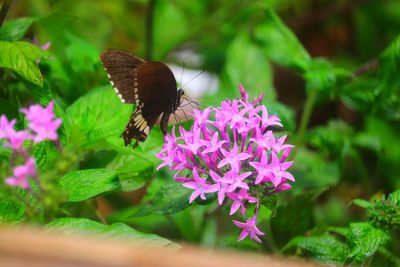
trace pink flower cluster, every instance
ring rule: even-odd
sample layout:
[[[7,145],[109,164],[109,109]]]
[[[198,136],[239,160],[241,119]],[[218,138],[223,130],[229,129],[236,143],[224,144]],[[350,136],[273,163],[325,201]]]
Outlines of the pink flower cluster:
[[[277,138],[273,131],[274,127],[282,127],[280,120],[276,115],[270,115],[264,105],[259,105],[262,100],[262,95],[249,102],[247,92],[240,85],[241,100],[226,101],[222,102],[220,107],[213,108],[209,107],[202,111],[198,110],[193,111],[194,122],[190,130],[186,131],[183,127],[179,127],[180,137],[176,137],[174,128],[171,135],[167,134],[165,138],[165,143],[162,150],[157,156],[163,161],[157,168],[168,166],[176,172],[174,179],[193,191],[189,200],[191,204],[196,198],[207,199],[205,194],[217,192],[219,206],[223,204],[226,198],[231,203],[230,216],[239,211],[243,217],[251,205],[255,206],[253,215],[244,222],[234,220],[233,223],[243,230],[237,240],[241,240],[248,236],[257,242],[261,242],[259,236],[265,235],[256,226],[260,200],[255,194],[257,189],[262,188],[263,194],[267,196],[282,191],[291,189],[290,181],[294,181],[292,174],[287,171],[293,163],[287,160],[293,146],[285,143],[286,135]]]
[[[13,166],[13,176],[5,179],[5,183],[9,185],[21,187],[25,189],[29,188],[29,184],[28,179],[31,177],[36,178],[36,173],[35,160],[29,154],[23,145],[25,141],[32,140],[35,144],[47,140],[55,141],[58,139],[57,130],[60,126],[62,122],[61,119],[55,118],[53,110],[54,108],[54,103],[50,102],[46,108],[39,105],[33,105],[27,108],[21,109],[21,112],[25,114],[28,124],[29,130],[24,130],[18,131],[14,129],[16,121],[15,119],[9,121],[5,115],[0,115],[0,139],[5,139],[4,146],[11,148],[14,154],[13,159],[18,154],[22,156],[25,162],[23,165]]]

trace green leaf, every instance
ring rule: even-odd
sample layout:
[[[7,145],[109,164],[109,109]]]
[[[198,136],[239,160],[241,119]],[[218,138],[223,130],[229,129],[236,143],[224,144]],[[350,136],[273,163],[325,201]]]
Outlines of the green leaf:
[[[39,68],[37,64],[38,60],[44,57],[45,53],[42,49],[30,43],[20,41],[16,42],[12,42],[0,41],[0,68],[8,68],[14,71],[23,78],[32,83],[41,87],[43,86],[43,79]]]
[[[128,216],[124,216],[127,218],[147,216],[153,214],[164,215],[177,213],[190,206],[189,201],[189,197],[192,192],[184,187],[180,184],[176,182],[171,181],[171,184],[163,187],[155,194],[152,204],[143,206],[137,209],[131,210],[128,211]]]
[[[235,38],[228,48],[226,57],[227,57],[225,68],[225,72],[230,82],[229,88],[237,88],[239,84],[242,84],[248,91],[251,97],[256,96],[263,92],[269,101],[273,101],[277,96],[272,84],[272,73],[271,68],[261,49],[252,43],[248,38],[243,35],[240,35]],[[251,75],[249,75],[249,70],[251,70]]]
[[[342,154],[345,144],[350,142],[351,138],[353,135],[353,129],[345,121],[339,120],[330,120],[327,125],[314,127],[309,132],[307,138],[310,144],[319,148],[324,152],[338,156]]]
[[[299,235],[304,235],[305,232],[310,229],[314,226],[313,209],[316,197],[324,191],[320,189],[304,193],[301,195],[296,196],[289,201],[286,201],[285,205],[279,205],[276,212],[276,216],[271,218],[271,223],[272,231],[277,238],[277,241],[284,245],[291,237]]]
[[[1,200],[0,203],[0,222],[1,224],[17,222],[21,221],[24,218],[25,210],[24,206],[20,203],[15,201],[7,200]]]
[[[256,38],[261,44],[267,56],[277,63],[281,65],[299,70],[303,72],[307,70],[311,62],[311,57],[290,29],[286,26],[284,24],[276,13],[272,10],[267,10],[266,15],[265,22],[256,28],[255,33]]]
[[[122,223],[117,223],[109,225],[105,225],[98,222],[82,218],[60,218],[47,224],[47,228],[51,230],[63,231],[68,234],[86,234],[95,235],[102,239],[114,239],[132,241],[139,245],[150,247],[166,247],[179,248],[180,246],[168,240],[153,234],[144,234]]]
[[[315,89],[328,95],[333,97],[335,86],[340,78],[347,77],[349,74],[344,70],[334,67],[328,60],[321,58],[318,58],[311,60],[310,64],[304,75],[304,77],[307,83],[307,90]]]
[[[400,189],[399,189],[395,191],[390,194],[389,193],[388,200],[394,203],[395,204],[400,206]],[[400,207],[399,208],[400,210]]]
[[[264,98],[263,102],[267,102],[266,104],[269,114],[273,115],[277,115],[280,118],[283,125],[285,131],[292,132],[294,132],[296,128],[296,120],[295,111],[290,107],[283,104],[279,102],[269,102],[269,100]]]
[[[357,111],[368,113],[372,113],[371,107],[374,107],[377,103],[377,99],[382,89],[382,86],[380,86],[380,82],[378,79],[366,77],[362,79],[356,79],[340,87],[340,96],[345,105]]]
[[[137,154],[119,154],[116,158],[107,165],[107,169],[112,169],[117,171],[121,185],[122,191],[126,192],[133,191],[145,185],[146,181],[154,174],[154,163],[143,157]]]
[[[353,262],[360,263],[364,262],[367,258],[372,256],[378,249],[386,244],[390,240],[390,236],[385,232],[379,229],[374,228],[371,224],[367,223],[350,223],[350,230],[347,238],[351,251],[348,256],[347,260]]]
[[[154,39],[154,52],[153,59],[162,59],[174,48],[183,41],[189,32],[189,24],[188,24],[184,13],[177,4],[170,4],[170,2],[166,0],[159,0],[155,6],[154,17],[154,29],[153,33]],[[174,29],[174,33],[171,35],[171,29]]]
[[[357,206],[361,207],[366,209],[372,207],[372,204],[369,202],[365,200],[361,199],[355,199],[351,202]]]
[[[347,256],[349,252],[347,245],[328,234],[318,236],[302,237],[297,237],[291,240],[281,251],[287,251],[293,247],[297,247],[302,250],[303,254],[311,256],[314,259],[327,264],[338,264],[340,265],[344,263]]]
[[[327,160],[325,160],[323,156],[313,151],[307,149],[297,148],[293,160],[297,163],[293,165],[292,169],[292,173],[296,179],[296,185],[294,188],[295,191],[302,191],[303,189],[318,188],[325,188],[329,186],[335,185],[339,182],[340,174],[339,168],[337,162],[330,162]]]
[[[275,216],[277,207],[277,199],[276,195],[271,195],[269,196],[263,196],[260,201],[262,205],[269,209],[272,213],[272,216]]]
[[[379,58],[382,70],[384,70],[379,73],[385,78],[390,78],[389,74],[390,75],[392,75],[396,73],[400,68],[400,36],[399,36],[395,38],[395,39],[381,54]]]
[[[68,201],[72,202],[76,202],[85,200],[105,192],[113,191],[121,188],[118,179],[117,172],[113,170],[105,169],[88,169],[84,170],[72,171],[63,176],[60,180],[60,185],[65,191],[68,195]]]
[[[13,20],[8,20],[4,23],[0,29],[0,40],[5,41],[15,41],[19,40],[23,37],[36,19],[31,17],[21,17],[23,18],[11,19]]]
[[[171,181],[171,184],[161,188],[159,192],[155,195],[154,200],[152,206],[154,212],[158,214],[171,214],[176,213],[184,209],[189,206],[189,196],[191,195],[192,191],[185,188],[179,183]]]
[[[103,86],[92,90],[87,94],[81,97],[66,109],[66,119],[65,124],[67,136],[76,143],[80,143],[84,146],[89,146],[109,137],[116,136],[120,137],[121,134],[129,119],[129,117],[132,111],[132,106],[121,103],[111,86]]]
[[[72,70],[78,73],[81,72],[93,72],[99,64],[99,52],[97,48],[88,42],[74,35],[69,32],[67,32],[65,36],[67,44],[70,44],[65,47],[65,54]]]

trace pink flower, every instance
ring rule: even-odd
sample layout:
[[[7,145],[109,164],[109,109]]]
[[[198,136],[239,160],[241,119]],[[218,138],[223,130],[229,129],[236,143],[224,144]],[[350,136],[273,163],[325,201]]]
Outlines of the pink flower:
[[[8,137],[8,143],[7,143],[4,145],[18,151],[21,151],[23,143],[23,142],[32,138],[28,131],[24,130],[22,131],[15,131],[10,133]]]
[[[242,228],[243,229],[239,236],[238,241],[240,241],[244,239],[245,237],[250,236],[251,239],[256,241],[260,243],[262,243],[262,242],[259,237],[264,235],[264,233],[259,230],[256,225],[257,216],[252,217],[254,218],[249,218],[245,223],[234,220],[233,221],[234,224],[240,228]]]
[[[293,162],[286,162],[293,146],[285,143],[287,135],[277,138],[274,133],[274,127],[283,127],[278,116],[269,114],[265,106],[260,105],[263,96],[258,96],[251,103],[244,87],[240,85],[241,100],[223,101],[219,107],[208,108],[203,111],[197,110],[193,111],[194,122],[190,130],[179,127],[180,137],[175,137],[175,131],[165,136],[165,143],[162,150],[157,156],[163,161],[157,168],[167,166],[176,171],[175,180],[193,191],[189,200],[190,204],[198,196],[204,200],[207,193],[218,192],[218,204],[223,205],[225,199],[232,202],[230,213],[232,215],[240,209],[240,213],[244,216],[249,206],[257,205],[253,210],[255,215],[245,223],[234,223],[240,227],[246,226],[239,239],[243,239],[248,235],[254,240],[259,241],[257,236],[261,233],[255,226],[260,200],[254,197],[251,192],[257,192],[264,190],[264,195],[268,196],[291,188],[289,182],[293,182],[294,178],[288,171]]]
[[[294,162],[285,162],[281,163],[278,158],[275,152],[271,152],[272,163],[268,164],[267,156],[265,151],[262,152],[261,162],[250,162],[249,164],[257,170],[258,174],[255,183],[257,184],[261,182],[272,182],[275,188],[282,182],[286,180],[294,181],[293,175],[286,171],[292,164]]]
[[[241,161],[251,158],[251,155],[245,152],[243,152],[239,153],[238,151],[237,144],[235,143],[232,149],[228,151],[226,149],[222,148],[220,150],[224,157],[219,163],[216,167],[221,168],[226,165],[229,164],[232,170],[239,170]]]
[[[0,118],[0,139],[6,138],[15,132],[14,128],[13,128],[16,122],[16,120],[14,119],[10,121],[9,122],[7,118],[5,115],[1,115]]]
[[[5,179],[5,183],[12,186],[17,186],[22,188],[25,189],[29,188],[29,178],[32,177],[36,176],[35,160],[33,158],[29,158],[24,165],[16,166],[13,170],[13,177],[9,177]]]
[[[232,201],[233,202],[230,210],[230,215],[232,215],[237,212],[238,209],[241,208],[241,214],[244,215],[246,211],[245,201],[249,202],[250,203],[258,203],[258,200],[250,195],[247,189],[242,189],[238,192],[234,192],[226,194]]]
[[[15,119],[8,121],[5,115],[1,115],[3,116],[0,116],[0,139],[4,138],[6,139],[6,143],[4,145],[13,149],[17,151],[21,151],[24,140],[25,141],[32,138],[28,131],[22,130],[24,131],[16,131],[13,127],[15,124]]]
[[[61,119],[55,118],[53,110],[54,108],[54,103],[52,100],[48,105],[48,106],[44,108],[39,105],[33,105],[28,108],[20,109],[25,114],[27,119],[29,122],[28,126],[35,133],[33,141],[36,143],[40,142],[44,140],[52,140],[54,141],[58,139],[57,130],[62,123]]]
[[[197,169],[193,169],[193,175],[194,181],[192,182],[187,182],[183,183],[183,186],[190,189],[194,189],[195,190],[190,197],[189,202],[190,203],[191,203],[199,196],[201,197],[200,198],[204,200],[206,199],[205,194],[206,193],[210,193],[218,191],[219,187],[217,184],[211,185],[206,183],[207,180],[205,178],[201,178],[198,174],[196,170]]]

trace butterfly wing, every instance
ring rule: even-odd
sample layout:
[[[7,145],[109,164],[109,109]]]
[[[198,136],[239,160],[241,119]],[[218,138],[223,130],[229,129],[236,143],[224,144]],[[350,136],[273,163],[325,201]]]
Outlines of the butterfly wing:
[[[108,49],[101,54],[100,58],[105,69],[107,73],[111,84],[122,102],[127,103],[135,103],[139,106],[138,95],[138,77],[137,70],[139,66],[145,62],[145,61],[127,52],[119,50],[112,49]]]
[[[139,142],[143,142],[147,137],[151,129],[160,115],[163,114],[170,114],[175,110],[173,110],[177,95],[176,81],[170,69],[162,63],[158,62],[145,62],[137,67],[135,71],[137,78],[136,80],[137,84],[137,102],[136,100],[137,107],[135,111],[132,115],[128,124],[123,134],[125,145],[131,144],[132,139],[136,139]],[[165,134],[167,128],[163,126],[163,133]]]

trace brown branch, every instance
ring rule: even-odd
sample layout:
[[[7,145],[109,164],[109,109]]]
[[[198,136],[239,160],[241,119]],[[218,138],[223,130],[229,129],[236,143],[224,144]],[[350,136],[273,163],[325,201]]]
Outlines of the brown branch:
[[[351,78],[353,79],[366,73],[374,70],[378,68],[379,64],[379,63],[378,59],[374,59],[372,60],[367,62],[357,69],[351,74]]]
[[[5,0],[0,11],[0,29],[6,17],[10,7],[12,3],[12,0]]]
[[[293,29],[299,29],[309,27],[318,23],[319,23],[327,18],[338,14],[342,14],[350,12],[358,7],[370,2],[370,0],[354,0],[349,3],[337,4],[329,5],[314,9],[302,16],[293,18],[292,19],[288,18],[287,23],[288,26]]]

